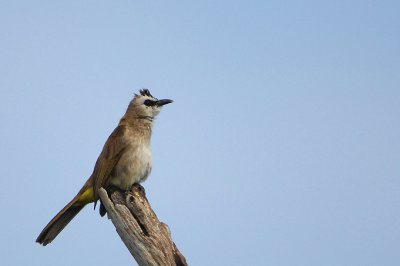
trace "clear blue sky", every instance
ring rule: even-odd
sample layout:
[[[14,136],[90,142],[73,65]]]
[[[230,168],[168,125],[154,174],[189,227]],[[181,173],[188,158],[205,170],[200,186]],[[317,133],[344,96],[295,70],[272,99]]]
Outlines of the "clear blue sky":
[[[0,245],[2,265],[131,265],[133,259],[123,245],[110,221],[100,217],[91,205],[84,209],[51,245],[42,247],[35,243],[36,237],[49,220],[75,195],[91,172],[103,145],[137,90],[147,86],[156,97],[175,99],[158,117],[153,136],[154,165],[152,174],[144,184],[149,199],[160,219],[170,226],[174,240],[191,265],[283,265],[287,266],[400,265],[400,139],[400,1],[28,1],[13,0],[0,2],[0,97],[1,194]]]

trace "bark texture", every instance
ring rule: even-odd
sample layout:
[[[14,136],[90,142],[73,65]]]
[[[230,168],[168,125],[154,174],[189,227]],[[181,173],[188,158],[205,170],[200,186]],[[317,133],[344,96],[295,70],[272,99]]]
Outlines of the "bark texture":
[[[141,266],[154,265],[183,266],[188,265],[185,258],[180,252],[172,240],[170,231],[168,225],[159,221],[156,215],[152,209],[146,197],[145,192],[143,187],[139,185],[134,185],[131,190],[126,192],[118,191],[113,192],[110,197],[102,187],[99,191],[99,195],[102,202],[120,237],[136,261]]]

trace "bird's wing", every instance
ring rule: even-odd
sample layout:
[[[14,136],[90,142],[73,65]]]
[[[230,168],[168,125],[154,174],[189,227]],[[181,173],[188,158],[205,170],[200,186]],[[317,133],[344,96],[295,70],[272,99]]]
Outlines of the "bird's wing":
[[[102,151],[97,160],[93,171],[92,178],[93,178],[94,198],[97,199],[98,189],[106,185],[112,171],[120,159],[125,150],[126,146],[124,135],[126,132],[126,128],[123,126],[118,126],[112,133],[107,140],[104,146]]]

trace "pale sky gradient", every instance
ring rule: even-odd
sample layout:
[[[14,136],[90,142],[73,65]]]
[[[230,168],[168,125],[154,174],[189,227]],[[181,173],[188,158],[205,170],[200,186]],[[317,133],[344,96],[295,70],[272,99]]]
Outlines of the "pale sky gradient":
[[[165,107],[156,122],[153,138],[154,165],[152,174],[144,184],[149,200],[161,220],[170,226],[174,240],[191,265],[262,265],[287,266],[400,265],[400,123],[400,1],[394,1],[96,1],[0,1],[0,122],[1,207],[0,234],[1,265],[132,265],[133,260],[109,220],[100,217],[91,205],[85,208],[50,246],[41,247],[34,241],[45,225],[77,192],[89,176],[105,141],[118,122],[135,92],[146,86],[156,97],[173,99],[174,103]]]

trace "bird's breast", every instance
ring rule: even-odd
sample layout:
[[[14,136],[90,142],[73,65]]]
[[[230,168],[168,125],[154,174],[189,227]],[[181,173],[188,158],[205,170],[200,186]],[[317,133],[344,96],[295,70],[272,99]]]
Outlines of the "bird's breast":
[[[127,190],[131,188],[133,184],[141,182],[145,180],[149,175],[151,171],[152,165],[152,156],[151,149],[149,145],[143,145],[135,146],[131,145],[133,146],[129,146],[128,150],[122,155],[115,168],[110,179],[110,183],[114,186],[118,187],[123,190]]]

